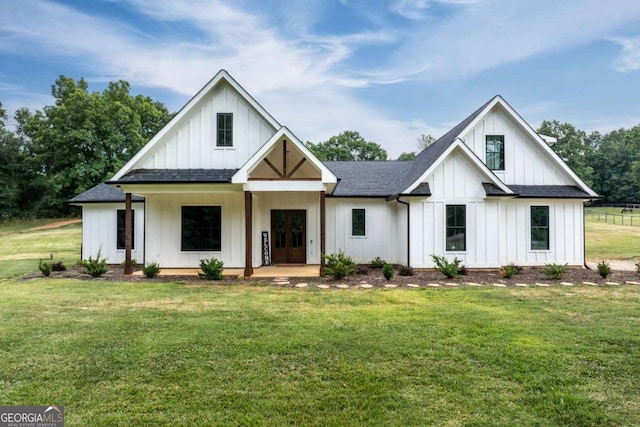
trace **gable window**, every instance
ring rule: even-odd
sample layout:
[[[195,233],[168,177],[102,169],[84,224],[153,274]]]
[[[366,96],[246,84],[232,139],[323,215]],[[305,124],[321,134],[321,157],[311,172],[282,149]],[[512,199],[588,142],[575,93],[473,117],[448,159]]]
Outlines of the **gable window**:
[[[549,243],[549,206],[531,206],[531,250],[548,250],[550,246]]]
[[[365,219],[365,209],[352,209],[352,236],[366,236]]]
[[[182,218],[181,251],[221,251],[221,206],[182,206]]]
[[[219,147],[233,147],[233,113],[217,113],[217,141],[216,145]]]
[[[505,169],[504,164],[504,135],[486,135],[486,163],[487,167],[491,170],[502,171]]]
[[[446,205],[446,251],[466,251],[466,206],[462,205]]]
[[[117,250],[125,250],[125,210],[117,210]],[[132,209],[131,214],[132,218],[131,229],[132,236],[131,249],[135,249],[135,220],[134,222],[135,215],[135,211]]]

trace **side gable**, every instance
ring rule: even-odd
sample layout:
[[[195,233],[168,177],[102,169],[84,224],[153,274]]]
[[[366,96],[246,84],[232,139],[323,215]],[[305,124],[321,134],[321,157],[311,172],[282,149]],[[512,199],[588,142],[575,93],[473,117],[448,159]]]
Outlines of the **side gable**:
[[[224,70],[221,70],[192,98],[188,102],[130,161],[113,176],[112,181],[116,181],[126,174],[136,169],[237,169],[275,133],[281,126],[255,99]],[[218,113],[231,113],[233,118],[233,144],[229,147],[216,147],[216,126]]]

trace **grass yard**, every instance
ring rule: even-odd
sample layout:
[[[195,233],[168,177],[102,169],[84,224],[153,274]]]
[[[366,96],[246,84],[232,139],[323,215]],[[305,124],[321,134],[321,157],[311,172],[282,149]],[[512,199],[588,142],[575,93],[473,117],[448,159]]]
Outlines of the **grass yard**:
[[[604,259],[613,260],[625,260],[640,261],[640,215],[636,216],[637,220],[633,226],[601,222],[593,215],[587,215],[585,221],[586,243],[586,256],[588,260],[597,261]],[[609,209],[610,213],[620,213],[620,208],[598,208],[597,210],[603,212]]]
[[[68,426],[161,425],[505,425],[558,425],[575,426],[634,425],[640,418],[640,287],[519,288],[408,289],[362,291],[296,289],[242,285],[221,286],[154,283],[118,283],[37,278],[29,281],[4,280],[0,286],[0,400],[3,404],[64,405]]]
[[[69,266],[79,258],[80,225],[50,230],[26,231],[38,223],[0,224],[0,401],[4,405],[64,405],[67,426],[192,425],[301,425],[596,426],[636,426],[640,419],[640,286],[588,286],[536,288],[481,288],[303,289],[237,284],[129,282],[43,278],[24,280],[19,276],[37,269],[38,260],[53,252]],[[595,232],[595,236],[611,237],[614,225]],[[614,243],[622,241],[629,228],[610,240]]]

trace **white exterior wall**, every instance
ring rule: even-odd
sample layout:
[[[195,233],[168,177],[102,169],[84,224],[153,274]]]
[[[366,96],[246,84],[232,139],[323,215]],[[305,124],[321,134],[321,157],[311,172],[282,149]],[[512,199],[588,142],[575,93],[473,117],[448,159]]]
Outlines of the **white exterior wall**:
[[[161,140],[156,143],[154,148],[135,165],[130,169],[197,169],[201,168],[224,169],[238,169],[277,131],[261,115],[228,84],[224,83],[190,110]],[[217,113],[233,113],[233,147],[216,147],[216,139]]]
[[[351,198],[326,198],[326,253],[336,253],[341,250],[347,255],[351,257],[358,263],[369,263],[372,259],[379,257],[391,263],[406,264],[406,207],[396,202],[387,202],[383,199]],[[365,236],[352,236],[352,209],[365,209]]]
[[[117,210],[125,210],[125,203],[97,203],[82,205],[82,259],[88,259],[89,256],[96,257],[99,250],[101,250],[101,256],[107,258],[108,264],[121,264],[125,259],[125,250],[117,250]],[[144,247],[145,227],[144,220],[145,204],[138,202],[132,202],[132,208],[134,212],[134,229],[135,233],[133,237],[134,245],[131,257],[139,263],[144,263]]]
[[[244,199],[244,193],[233,194],[200,193],[196,194],[152,194],[146,195],[146,220],[148,225],[147,240],[147,262],[158,262],[162,268],[194,268],[199,266],[200,260],[215,257],[224,261],[224,266],[230,268],[237,268],[244,267],[245,244]],[[221,251],[181,251],[181,206],[221,206]]]
[[[460,137],[470,149],[486,164],[486,135],[504,135],[505,171],[493,171],[501,181],[508,185],[575,185],[574,181],[558,166],[556,161],[514,121],[506,111],[497,105],[490,111],[471,129]]]

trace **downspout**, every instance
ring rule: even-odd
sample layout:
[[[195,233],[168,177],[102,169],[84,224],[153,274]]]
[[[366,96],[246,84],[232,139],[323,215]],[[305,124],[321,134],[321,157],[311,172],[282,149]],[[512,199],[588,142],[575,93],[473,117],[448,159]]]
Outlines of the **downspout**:
[[[586,254],[586,220],[584,208],[584,204],[582,205],[583,231],[583,264],[586,269],[591,270],[591,268],[587,265]]]
[[[399,199],[401,198],[399,197],[396,199],[398,203],[405,205],[407,208],[407,267],[410,267],[410,204]]]

